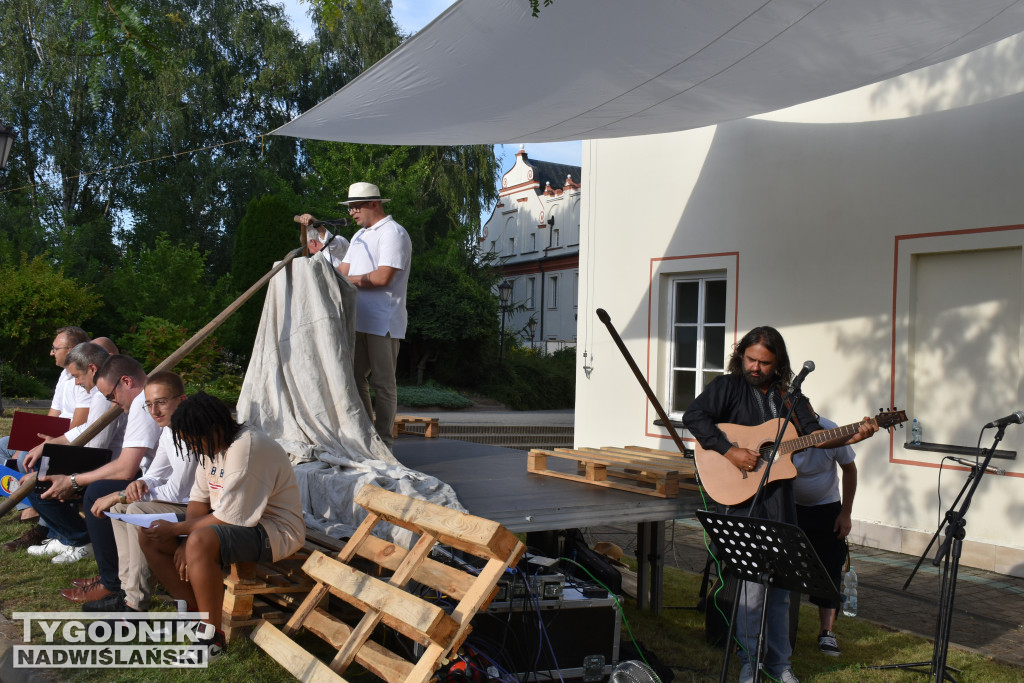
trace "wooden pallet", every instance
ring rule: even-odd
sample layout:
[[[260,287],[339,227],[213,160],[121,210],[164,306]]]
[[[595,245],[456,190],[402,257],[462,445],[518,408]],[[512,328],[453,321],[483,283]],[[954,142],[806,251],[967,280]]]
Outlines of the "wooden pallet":
[[[590,448],[568,449],[534,449],[529,452],[527,468],[529,472],[600,486],[666,498],[677,497],[680,488],[696,490],[695,475],[695,466],[677,453],[639,447],[605,447],[600,449]],[[549,467],[548,458],[554,458],[575,461],[577,465],[577,472],[570,472]]]
[[[292,555],[279,561],[265,564],[249,563],[239,563],[232,565],[225,579],[222,627],[228,642],[238,636],[240,631],[267,621],[274,623],[284,623],[314,586],[316,582],[302,570],[302,565],[315,552],[335,554],[344,546],[343,542],[312,530],[307,530],[306,540],[302,548]]]
[[[439,436],[439,418],[420,417],[401,415],[396,416],[393,428],[393,435],[396,439],[400,434],[405,434],[420,435],[426,438],[435,438]],[[406,427],[413,424],[418,425],[425,425],[425,430],[421,433],[417,431],[408,431]]]
[[[497,583],[507,568],[515,566],[526,547],[501,524],[367,485],[358,492],[355,500],[370,513],[335,558],[315,551],[302,566],[304,571],[317,582],[282,630],[267,621],[254,630],[252,640],[302,681],[344,681],[339,675],[355,662],[387,682],[425,683],[469,634],[471,618],[494,598]],[[424,647],[418,660],[410,661],[369,638],[381,623]],[[483,567],[469,572],[432,560],[428,554],[438,542],[482,559]],[[383,520],[407,529],[420,537],[409,551],[371,536],[372,529]],[[290,639],[301,627],[317,635],[338,651],[328,666]],[[348,624],[319,606],[331,594],[364,614],[355,626]],[[350,566],[356,556],[373,561],[381,570],[392,574],[386,582]],[[425,585],[456,605],[450,612],[421,596]],[[415,595],[406,589],[411,583],[421,589]]]

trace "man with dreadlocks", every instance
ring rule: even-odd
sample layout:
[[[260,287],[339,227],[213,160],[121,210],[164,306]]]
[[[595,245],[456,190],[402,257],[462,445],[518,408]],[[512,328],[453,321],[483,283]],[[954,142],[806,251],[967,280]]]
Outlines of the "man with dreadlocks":
[[[241,562],[264,562],[282,559],[299,549],[306,537],[298,486],[287,455],[280,445],[258,429],[234,422],[227,405],[201,391],[180,404],[172,417],[171,427],[178,452],[189,452],[200,459],[184,519],[177,522],[157,522],[141,531],[140,542],[151,570],[172,596],[185,601],[190,611],[208,612],[206,635],[197,645],[207,647],[210,659],[220,654],[227,645],[221,627],[223,592],[222,567]]]
[[[784,417],[791,400],[789,392],[793,375],[784,339],[775,328],[764,326],[755,328],[746,334],[737,345],[729,361],[727,374],[716,377],[690,405],[682,417],[685,426],[704,449],[716,451],[741,471],[750,472],[757,467],[759,452],[734,445],[717,424],[725,423],[747,426],[757,426],[776,418]],[[742,649],[740,683],[754,680],[754,658],[759,634],[762,605],[767,603],[764,669],[771,677],[784,683],[799,683],[790,664],[791,648],[789,641],[789,592],[775,588],[766,591],[760,583],[743,582],[735,632]],[[754,518],[795,523],[796,517],[791,480],[780,480],[767,485],[757,507],[749,515]],[[801,435],[823,430],[808,401],[798,401],[794,414],[794,421]],[[840,437],[818,445],[821,449],[854,444],[873,435],[878,427],[865,418],[858,431],[848,438]],[[734,507],[720,506],[726,514],[746,515],[750,506],[745,503]]]

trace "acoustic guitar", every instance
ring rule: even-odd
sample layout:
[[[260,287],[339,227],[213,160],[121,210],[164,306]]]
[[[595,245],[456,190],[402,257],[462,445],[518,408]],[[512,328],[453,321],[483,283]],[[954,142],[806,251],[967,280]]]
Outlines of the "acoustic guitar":
[[[694,447],[696,466],[701,483],[711,498],[720,504],[732,506],[741,504],[754,496],[762,478],[762,470],[766,466],[783,419],[777,418],[756,426],[744,426],[727,423],[717,425],[735,446],[760,453],[755,469],[751,471],[742,470],[716,451],[702,449],[698,443]],[[861,421],[832,429],[819,431],[800,437],[792,424],[788,424],[781,444],[770,472],[768,482],[797,477],[797,471],[792,462],[792,453],[827,442],[838,437],[851,436],[859,430]],[[889,411],[880,411],[876,417],[868,419],[882,429],[887,429],[907,421],[906,411],[893,409]]]

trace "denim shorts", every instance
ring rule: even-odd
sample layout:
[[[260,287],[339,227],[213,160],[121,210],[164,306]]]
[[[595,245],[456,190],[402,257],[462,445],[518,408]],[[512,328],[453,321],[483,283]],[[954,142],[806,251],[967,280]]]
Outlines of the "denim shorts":
[[[261,524],[251,527],[223,524],[217,524],[210,526],[218,536],[220,543],[221,566],[227,567],[232,564],[243,562],[268,562],[272,560],[272,551],[267,533]]]

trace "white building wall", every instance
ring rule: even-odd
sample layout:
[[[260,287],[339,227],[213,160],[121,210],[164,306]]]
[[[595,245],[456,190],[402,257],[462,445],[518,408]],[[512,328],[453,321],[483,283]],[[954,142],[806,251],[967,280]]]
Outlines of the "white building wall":
[[[952,62],[860,90],[770,115],[687,132],[584,143],[585,189],[581,240],[576,441],[578,446],[637,445],[674,448],[594,310],[603,307],[658,394],[667,399],[666,277],[670,272],[722,272],[728,281],[727,346],[755,325],[774,325],[785,335],[794,367],[811,358],[818,367],[803,386],[817,411],[844,425],[892,404],[925,418],[925,438],[973,447],[982,424],[1024,406],[1024,373],[1021,366],[1024,236],[1024,68],[1024,42],[1015,37]],[[860,481],[854,512],[854,542],[920,554],[966,478],[963,469],[939,472],[940,453],[905,449],[910,430],[881,434],[857,446]],[[1018,524],[1024,503],[1024,427],[1010,426],[1000,448],[1018,452],[1017,459],[997,462],[1009,475],[984,477],[968,514],[963,563],[1024,577],[1024,527]],[[945,293],[933,266],[948,257],[962,284]],[[949,296],[963,292],[964,305],[942,307]],[[985,279],[986,262],[1000,271]],[[981,443],[990,446],[993,430],[988,430]]]

